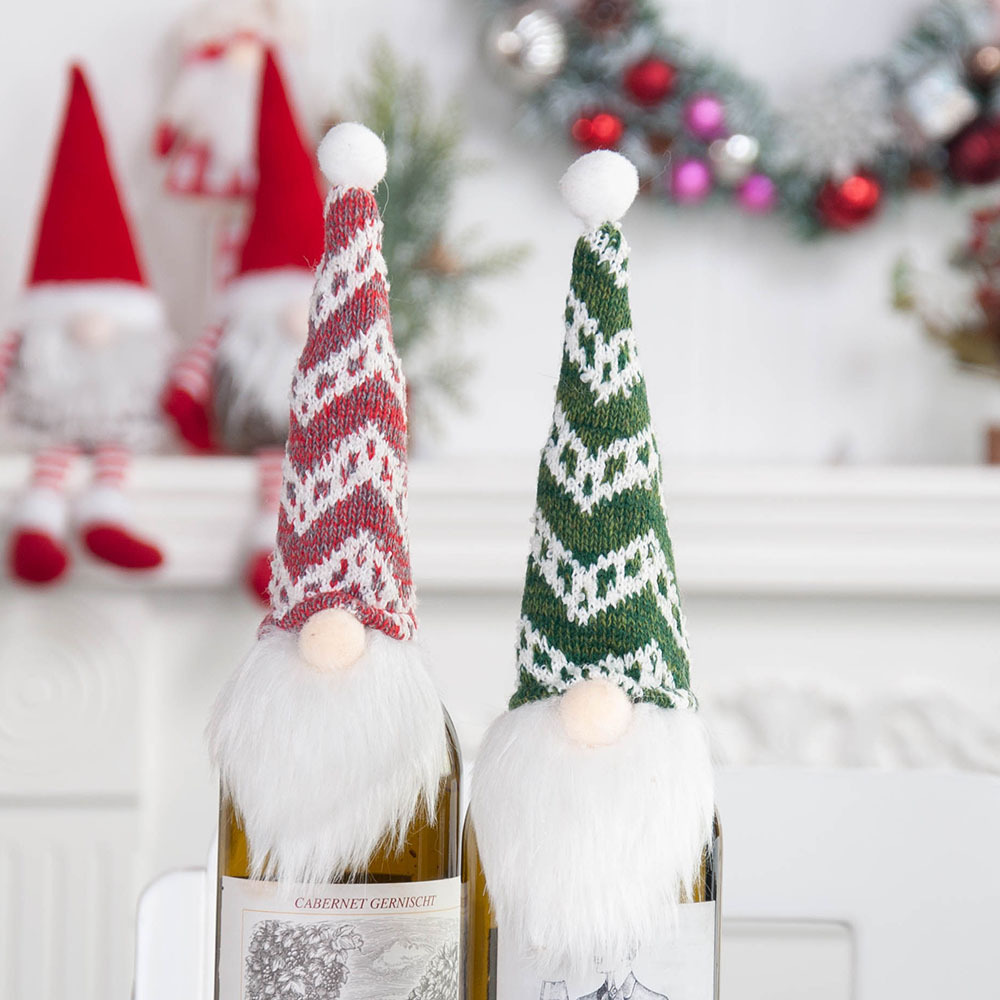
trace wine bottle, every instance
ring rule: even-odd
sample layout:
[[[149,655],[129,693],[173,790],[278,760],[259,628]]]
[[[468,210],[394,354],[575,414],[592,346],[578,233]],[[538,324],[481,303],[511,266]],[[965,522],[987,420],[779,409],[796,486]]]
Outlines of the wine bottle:
[[[275,548],[271,559],[270,610],[243,662],[219,695],[208,733],[221,781],[216,1000],[358,1000],[370,997],[457,997],[461,894],[458,847],[459,757],[455,735],[437,694],[418,642],[407,524],[406,386],[392,337],[380,214],[374,191],[386,172],[386,149],[376,134],[356,123],[341,123],[326,134],[317,156],[331,187],[323,211],[311,158],[301,147],[274,57],[265,55],[260,104],[260,145],[279,141],[282,148],[260,159],[258,198],[248,240],[278,238],[304,262],[320,258],[308,318],[308,336],[293,375]],[[251,303],[261,326],[289,282],[269,274],[262,289],[251,284]],[[313,232],[304,244],[297,240],[296,222]],[[279,202],[262,208],[260,191]],[[253,269],[237,282],[261,281]]]
[[[596,959],[590,982],[540,981],[518,954],[507,954],[498,931],[480,859],[473,820],[468,816],[463,830],[462,889],[465,902],[462,936],[463,969],[461,997],[465,1000],[526,1000],[537,996],[541,1000],[575,1000],[593,995],[604,1000],[614,1000],[619,995],[637,1000],[651,1000],[658,995],[701,1000],[718,1000],[721,911],[722,836],[719,820],[716,814],[711,845],[706,846],[703,861],[690,898],[679,903],[676,923],[665,913],[663,938],[653,947],[636,956],[629,970],[600,969],[600,959]],[[646,990],[638,993],[629,977]]]
[[[442,782],[433,816],[418,813],[398,848],[384,842],[361,872],[331,874],[329,883],[281,886],[272,880],[252,880],[246,836],[232,802],[224,794],[220,800],[216,943],[216,1000],[250,1000],[287,994],[274,991],[276,968],[286,983],[299,983],[305,992],[295,993],[299,986],[290,986],[287,995],[320,1000],[335,996],[350,1000],[352,981],[376,963],[382,989],[404,988],[404,996],[425,977],[444,987],[443,997],[455,997],[459,962],[461,889],[459,867],[459,806],[460,754],[452,723],[445,715],[450,767]],[[423,958],[400,954],[398,968],[378,958],[396,942],[428,941]],[[255,930],[247,933],[246,915],[251,913]]]
[[[465,838],[464,876],[466,896],[464,993],[468,1000],[651,1000],[712,1000],[718,989],[718,885],[721,857],[710,748],[691,685],[689,646],[663,501],[662,473],[629,304],[629,249],[618,222],[639,191],[638,171],[624,156],[601,149],[577,159],[561,180],[563,195],[586,228],[575,248],[564,317],[565,331],[552,423],[542,451],[516,647],[517,684],[506,711],[489,726],[476,758]]]

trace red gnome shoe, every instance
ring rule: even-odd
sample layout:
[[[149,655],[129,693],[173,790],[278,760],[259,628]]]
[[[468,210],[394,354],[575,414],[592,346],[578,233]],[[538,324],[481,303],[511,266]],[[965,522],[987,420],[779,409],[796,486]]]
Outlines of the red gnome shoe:
[[[22,498],[15,512],[9,540],[8,559],[9,571],[15,578],[30,584],[46,584],[55,582],[65,574],[70,564],[70,556],[65,543],[67,519],[66,499],[60,489],[34,485]],[[43,473],[57,483],[62,483],[69,460],[69,452],[62,454],[49,453],[43,455]]]
[[[63,576],[68,568],[70,560],[68,552],[65,547],[58,539],[39,529],[31,527],[17,529],[11,536],[8,557],[10,571],[14,577],[24,582],[34,584],[45,584],[54,582]]]
[[[163,563],[163,555],[159,548],[152,543],[134,534],[122,524],[107,522],[95,522],[83,527],[81,534],[83,544],[95,558],[124,569],[139,570],[155,569]]]
[[[117,567],[130,570],[151,570],[163,563],[163,554],[155,544],[139,536],[132,530],[130,508],[126,499],[118,488],[106,486],[97,486],[84,498],[79,512],[80,536],[85,547],[96,558]]]

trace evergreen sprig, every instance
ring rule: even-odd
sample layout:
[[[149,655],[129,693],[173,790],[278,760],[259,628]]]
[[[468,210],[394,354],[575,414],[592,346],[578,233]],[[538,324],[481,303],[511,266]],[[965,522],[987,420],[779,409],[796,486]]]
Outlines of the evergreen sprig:
[[[383,249],[388,269],[394,339],[405,365],[410,396],[411,433],[440,432],[448,408],[467,406],[466,385],[476,366],[467,335],[488,313],[479,290],[481,281],[509,272],[527,252],[523,245],[487,246],[476,229],[455,234],[451,222],[457,184],[483,166],[462,154],[462,117],[454,99],[439,110],[434,105],[424,73],[418,67],[404,66],[384,41],[373,50],[368,77],[356,94],[357,117],[383,138],[389,155],[385,182],[376,191],[384,222]]]

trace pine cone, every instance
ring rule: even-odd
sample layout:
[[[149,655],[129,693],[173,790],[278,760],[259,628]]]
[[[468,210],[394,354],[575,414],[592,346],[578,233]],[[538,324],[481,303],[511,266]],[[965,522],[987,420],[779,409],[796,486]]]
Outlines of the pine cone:
[[[461,270],[460,263],[439,238],[434,240],[427,252],[422,256],[417,265],[420,269],[447,276],[456,274]]]
[[[600,36],[619,31],[633,19],[633,0],[582,0],[578,12],[578,17],[581,22],[592,34]]]

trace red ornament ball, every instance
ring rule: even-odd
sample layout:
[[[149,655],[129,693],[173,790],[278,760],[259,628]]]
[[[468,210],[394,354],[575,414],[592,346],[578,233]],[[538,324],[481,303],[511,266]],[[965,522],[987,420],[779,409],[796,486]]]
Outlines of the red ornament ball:
[[[844,230],[852,229],[870,219],[878,210],[882,196],[882,188],[878,179],[869,172],[862,171],[839,181],[829,180],[817,195],[816,206],[819,217],[827,227]]]
[[[616,147],[624,132],[624,124],[621,118],[609,112],[599,112],[589,117],[581,116],[573,124],[571,130],[572,137],[584,148],[590,151],[598,149],[612,149]]]
[[[657,105],[672,92],[676,77],[676,69],[669,63],[657,57],[649,57],[629,67],[623,78],[623,86],[629,97],[637,103],[649,107]]]
[[[969,184],[985,184],[1000,179],[1000,119],[981,119],[975,121],[957,135],[948,145],[948,174],[957,181]]]

